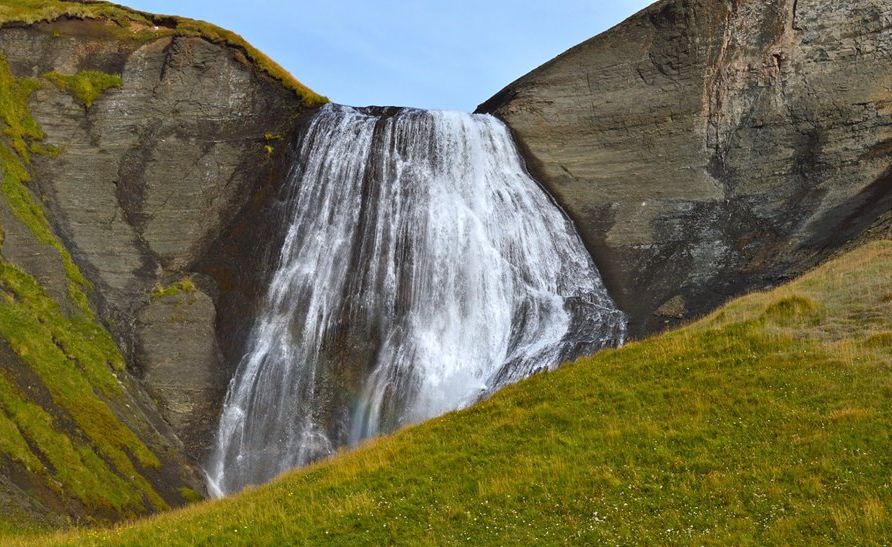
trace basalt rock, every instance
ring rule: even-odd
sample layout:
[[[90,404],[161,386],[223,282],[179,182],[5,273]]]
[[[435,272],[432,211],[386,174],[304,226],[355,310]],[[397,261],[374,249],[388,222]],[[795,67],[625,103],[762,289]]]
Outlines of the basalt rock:
[[[632,334],[644,335],[706,312],[732,296],[787,280],[858,240],[889,236],[892,213],[892,4],[883,0],[666,0],[656,3],[620,25],[572,49],[509,85],[479,108],[503,118],[513,130],[531,169],[574,219],[620,307],[630,313]]]

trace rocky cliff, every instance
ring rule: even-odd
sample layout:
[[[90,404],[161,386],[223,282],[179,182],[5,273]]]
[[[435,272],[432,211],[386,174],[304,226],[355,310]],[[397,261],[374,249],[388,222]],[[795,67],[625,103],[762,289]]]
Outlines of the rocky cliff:
[[[177,505],[197,497],[204,486],[197,463],[204,457],[230,372],[228,366],[261,281],[257,254],[268,234],[259,218],[283,174],[285,141],[306,109],[325,102],[236,36],[201,22],[142,14],[105,3],[0,1],[0,173],[3,177],[0,218],[4,236],[0,250],[0,492],[7,516],[19,513],[56,522],[62,517],[115,519]]]
[[[655,4],[615,28],[572,49],[516,81],[479,108],[507,121],[527,156],[529,167],[575,220],[619,305],[630,314],[632,334],[642,335],[702,313],[740,292],[770,286],[804,271],[856,239],[890,236],[892,201],[892,4],[885,0],[665,0]]]

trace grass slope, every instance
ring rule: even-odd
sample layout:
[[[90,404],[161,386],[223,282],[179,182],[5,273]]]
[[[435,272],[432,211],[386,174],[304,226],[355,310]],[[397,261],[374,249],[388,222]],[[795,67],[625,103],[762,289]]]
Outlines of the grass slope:
[[[203,503],[115,529],[82,530],[38,539],[39,544],[373,544],[731,543],[770,544],[889,544],[892,535],[892,241],[868,244],[781,288],[740,299],[690,327],[598,355],[507,388],[481,404],[402,431],[230,499]]]

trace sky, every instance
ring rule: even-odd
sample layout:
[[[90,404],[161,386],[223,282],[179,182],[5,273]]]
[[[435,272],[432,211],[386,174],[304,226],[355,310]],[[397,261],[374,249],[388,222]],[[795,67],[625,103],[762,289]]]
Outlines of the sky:
[[[179,0],[117,0],[125,5],[151,12],[180,15],[205,20],[237,32],[275,60],[305,84],[338,103],[356,106],[386,105],[471,111],[512,81],[573,46],[609,28],[650,4],[650,0],[311,0]]]

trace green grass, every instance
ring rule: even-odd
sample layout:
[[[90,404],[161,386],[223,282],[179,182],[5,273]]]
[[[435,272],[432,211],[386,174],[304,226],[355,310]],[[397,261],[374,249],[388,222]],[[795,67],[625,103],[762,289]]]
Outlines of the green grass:
[[[194,293],[197,289],[194,281],[190,278],[184,278],[168,285],[157,284],[153,289],[151,295],[151,300],[156,300],[178,295],[183,294],[189,294]]]
[[[39,538],[35,544],[228,544],[440,544],[508,545],[569,544],[888,544],[892,539],[892,269],[892,241],[866,245],[777,290],[743,297],[690,327],[593,356],[510,387],[475,406],[402,431],[228,499],[200,504],[113,529],[88,529]]]
[[[278,64],[235,33],[205,22],[181,17],[160,16],[135,10],[107,2],[80,2],[60,0],[0,0],[0,23],[23,23],[50,22],[69,17],[102,21],[108,25],[107,31],[119,40],[133,40],[142,42],[170,35],[201,37],[213,43],[230,46],[244,53],[245,57],[259,70],[276,80],[293,92],[308,106],[316,106],[330,102],[327,98],[316,93],[295,78]]]
[[[97,98],[109,89],[122,87],[123,81],[120,75],[93,70],[85,70],[73,75],[64,75],[57,72],[49,72],[42,77],[53,83],[59,90],[71,93],[74,98],[85,108],[89,108]]]
[[[136,467],[150,468],[159,466],[158,459],[129,428],[119,421],[105,401],[120,398],[124,392],[113,371],[122,369],[123,361],[109,334],[92,321],[80,316],[69,317],[32,277],[0,259],[0,336],[40,380],[55,404],[77,427],[77,433],[65,432],[47,411],[33,402],[0,372],[0,407],[5,413],[5,429],[20,431],[18,436],[6,437],[15,443],[8,447],[0,443],[0,450],[42,477],[48,486],[63,496],[78,499],[90,510],[111,510],[124,515],[145,512],[145,499],[153,507],[160,509],[168,507]],[[48,468],[35,462],[34,449],[50,464]],[[89,442],[77,441],[81,435]]]

